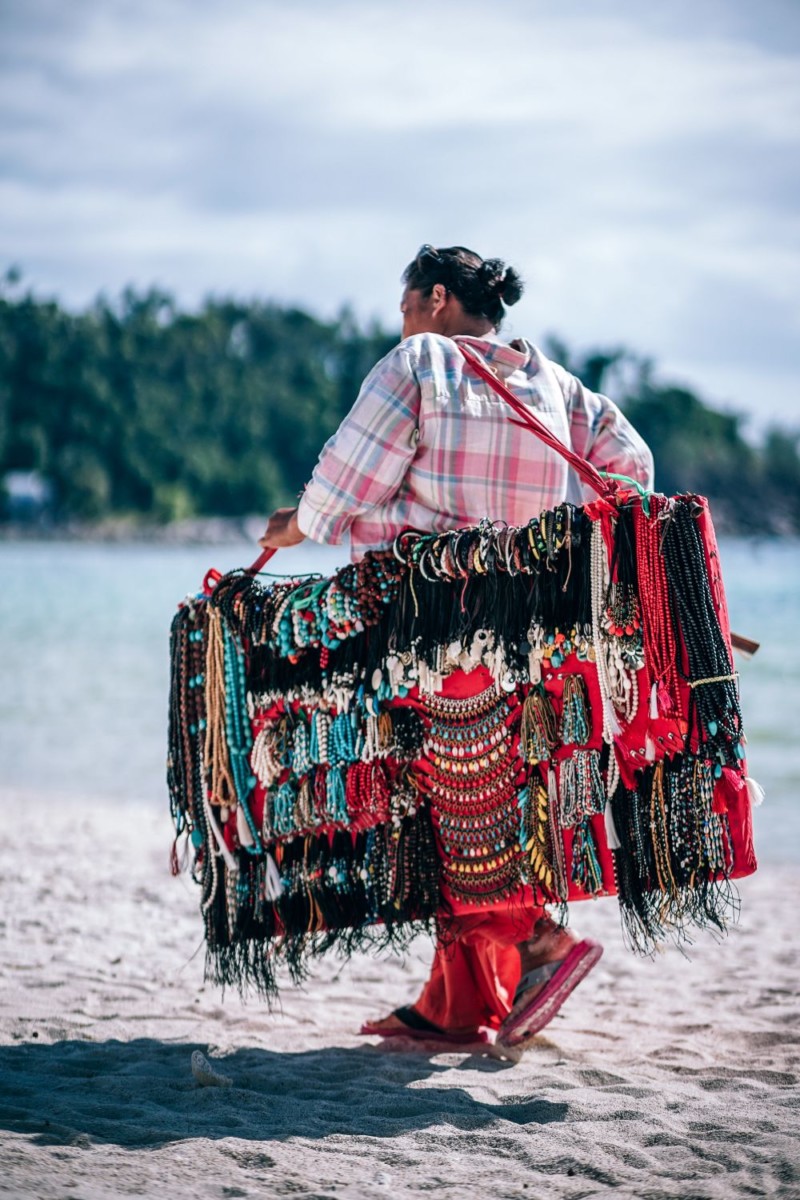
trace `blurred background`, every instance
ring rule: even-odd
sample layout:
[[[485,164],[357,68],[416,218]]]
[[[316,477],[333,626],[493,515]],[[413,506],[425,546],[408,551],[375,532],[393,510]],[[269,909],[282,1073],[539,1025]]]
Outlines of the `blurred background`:
[[[0,8],[0,501],[2,512],[0,623],[0,740],[5,786],[19,796],[163,797],[161,778],[166,696],[166,631],[175,600],[198,583],[205,566],[247,562],[265,514],[296,496],[371,365],[398,339],[400,274],[421,243],[462,244],[515,265],[528,285],[503,334],[526,336],[622,405],[654,447],[660,489],[704,491],[723,532],[731,607],[740,631],[766,642],[761,655],[741,668],[755,770],[772,788],[775,847],[797,829],[800,578],[799,339],[800,8],[794,0],[669,0],[655,7],[632,0],[529,0],[389,2],[211,0],[5,0]],[[329,569],[340,557],[306,546],[284,569]],[[240,538],[221,552],[180,545]]]

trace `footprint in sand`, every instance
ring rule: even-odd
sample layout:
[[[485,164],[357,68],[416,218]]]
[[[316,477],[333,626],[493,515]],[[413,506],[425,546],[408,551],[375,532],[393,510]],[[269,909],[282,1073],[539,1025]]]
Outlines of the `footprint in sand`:
[[[232,1087],[232,1079],[215,1071],[207,1059],[198,1049],[192,1053],[191,1062],[191,1071],[197,1083],[201,1086],[207,1087],[211,1086],[224,1087]]]

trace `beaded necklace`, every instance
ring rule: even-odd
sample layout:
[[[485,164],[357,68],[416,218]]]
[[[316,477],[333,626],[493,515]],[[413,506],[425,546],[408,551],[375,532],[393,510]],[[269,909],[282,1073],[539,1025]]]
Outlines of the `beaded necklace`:
[[[521,823],[520,841],[529,857],[525,872],[536,896],[540,893],[546,902],[564,902],[567,897],[567,886],[564,871],[563,848],[557,814],[557,805],[551,802],[550,789],[543,783],[540,775],[534,772],[520,795]],[[551,778],[556,778],[551,770]]]
[[[199,853],[207,835],[202,801],[197,803],[204,790],[203,777],[202,744],[206,727],[206,717],[204,679],[205,658],[203,624],[205,615],[205,606],[196,605],[190,598],[177,612],[171,627],[171,674],[167,774],[171,809],[176,831],[176,844],[184,829],[188,830],[194,850]],[[174,845],[172,865],[173,874],[180,870]]]
[[[744,757],[741,710],[730,653],[723,637],[709,584],[703,548],[690,502],[675,503],[673,517],[663,539],[665,571],[669,585],[673,619],[680,631],[686,659],[685,677],[690,689],[688,739],[695,733],[709,758],[715,758],[714,777],[720,778],[725,764],[737,767]],[[695,502],[697,514],[703,509]]]
[[[556,719],[550,699],[542,687],[532,687],[523,703],[520,731],[520,751],[525,761],[532,765],[549,760],[552,752],[558,743],[558,732]]]
[[[604,540],[600,520],[592,526],[591,547],[592,633],[598,681],[603,710],[603,740],[610,744],[621,731],[614,709],[613,696],[614,687],[606,652],[607,644],[602,634],[602,625],[605,596],[608,584],[608,564]]]
[[[560,727],[560,739],[563,745],[573,744],[582,745],[589,741],[591,730],[591,717],[587,690],[582,676],[578,674],[570,674],[565,677],[562,698],[562,713]]]
[[[251,767],[255,776],[265,788],[269,788],[278,778],[288,764],[288,749],[290,744],[287,736],[288,728],[288,720],[284,717],[276,721],[268,721],[263,724],[254,738],[250,756]]]
[[[603,877],[595,842],[588,817],[584,817],[575,827],[572,851],[571,880],[589,895],[595,895],[603,890]]]
[[[585,817],[602,814],[605,807],[605,791],[599,765],[599,753],[595,750],[574,750],[571,756],[562,760],[559,769],[560,816],[562,827],[573,827]]]
[[[443,879],[455,898],[489,903],[513,893],[521,884],[520,825],[516,779],[519,767],[510,727],[517,703],[515,698],[499,698],[492,687],[477,696],[465,699],[431,697],[423,703],[423,712],[429,723],[425,744],[425,758],[431,770],[418,778],[430,797],[433,816],[441,844]]]
[[[646,515],[640,504],[633,509],[644,652],[646,665],[653,689],[650,716],[655,717],[679,711],[680,697],[677,647],[671,614],[667,579],[661,548],[666,519],[671,517],[674,502],[658,495],[650,497],[650,517]]]

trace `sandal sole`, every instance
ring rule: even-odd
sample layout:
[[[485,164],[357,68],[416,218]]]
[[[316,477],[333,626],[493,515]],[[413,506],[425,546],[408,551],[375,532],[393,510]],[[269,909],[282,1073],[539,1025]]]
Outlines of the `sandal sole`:
[[[487,1043],[489,1039],[483,1032],[477,1031],[471,1035],[462,1035],[442,1033],[431,1031],[416,1030],[410,1027],[403,1029],[393,1029],[384,1031],[368,1028],[365,1024],[359,1031],[359,1035],[379,1037],[383,1039],[396,1038],[454,1046],[467,1046]]]
[[[517,1014],[512,1023],[502,1026],[497,1041],[498,1045],[518,1049],[531,1040],[553,1019],[571,993],[596,964],[603,954],[603,946],[586,938],[575,945],[561,966],[531,1003]]]

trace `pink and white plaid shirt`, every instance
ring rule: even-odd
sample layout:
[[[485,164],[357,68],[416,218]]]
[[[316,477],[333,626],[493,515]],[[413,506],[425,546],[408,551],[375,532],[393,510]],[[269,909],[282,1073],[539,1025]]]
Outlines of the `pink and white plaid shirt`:
[[[510,422],[508,405],[482,380],[471,373],[457,346],[462,344],[482,358],[508,386],[565,443],[598,468],[626,474],[650,488],[653,482],[653,458],[647,446],[612,401],[585,388],[580,381],[527,342],[504,343],[493,337],[445,337],[427,332],[406,338],[375,366],[364,382],[352,410],[326,444],[298,506],[300,531],[318,542],[340,543],[349,532],[353,559],[359,559],[368,550],[390,546],[398,532],[407,528],[437,532],[478,523],[483,517],[520,525],[566,499],[589,499],[565,462],[533,435]]]

